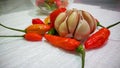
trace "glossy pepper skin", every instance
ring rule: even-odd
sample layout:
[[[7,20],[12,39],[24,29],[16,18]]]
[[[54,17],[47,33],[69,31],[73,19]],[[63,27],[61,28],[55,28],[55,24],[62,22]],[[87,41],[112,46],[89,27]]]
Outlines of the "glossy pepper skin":
[[[99,48],[103,46],[104,44],[108,39],[110,35],[110,31],[106,28],[101,28],[100,30],[95,33],[86,40],[84,44],[85,45],[85,49],[89,50],[90,49]]]
[[[44,34],[49,30],[50,30],[50,26],[49,25],[41,24],[34,24],[30,26],[25,29],[26,33],[31,33]]]
[[[53,45],[57,47],[59,47],[65,50],[73,51],[77,49],[76,48],[80,45],[80,42],[74,39],[68,38],[66,38],[58,36],[47,34],[44,35],[44,36],[46,40],[52,44]]]
[[[85,60],[85,50],[83,46],[79,44],[82,44],[78,41],[74,39],[62,37],[48,34],[44,34],[46,35],[44,36],[46,40],[54,46],[61,48],[64,50],[71,51],[76,51],[76,52],[81,54],[82,56],[82,68],[84,68]]]
[[[24,39],[26,39],[28,41],[41,41],[42,39],[42,35],[35,33],[27,33],[24,35]]]
[[[14,28],[8,27],[0,23],[0,26],[2,26],[8,29],[21,32],[27,33],[31,33],[44,34],[49,30],[51,29],[50,25],[42,24],[33,24],[29,26],[24,30]]]
[[[66,10],[66,8],[61,8],[54,10],[50,15],[50,21],[51,25],[50,23],[51,27],[54,27],[54,23],[56,18],[61,12],[65,12]]]
[[[32,24],[44,24],[44,23],[41,19],[37,18],[33,18],[35,19],[32,19]]]
[[[42,39],[42,35],[35,33],[27,33],[23,35],[0,35],[0,37],[24,37],[25,40],[30,41],[41,41]]]

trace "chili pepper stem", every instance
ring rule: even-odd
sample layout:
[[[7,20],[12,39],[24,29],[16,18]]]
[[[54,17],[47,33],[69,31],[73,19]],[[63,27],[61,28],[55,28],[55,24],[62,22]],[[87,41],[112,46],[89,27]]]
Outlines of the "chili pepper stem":
[[[112,24],[106,27],[108,29],[118,24],[120,24],[120,20],[119,22]],[[105,26],[101,25],[98,21],[97,26],[103,27]]]
[[[2,26],[8,29],[17,31],[21,32],[25,32],[25,30],[17,29],[9,27],[6,26],[0,23],[0,26]]]
[[[108,29],[118,24],[120,24],[120,20],[119,22],[113,24],[108,26],[109,27],[105,27]]]
[[[101,25],[98,21],[97,26],[103,27],[105,26]]]
[[[0,35],[0,37],[24,37],[24,35],[8,35],[10,36],[6,35]]]
[[[85,62],[85,50],[83,46],[84,45],[80,45],[76,50],[79,54],[80,52],[82,56],[82,68],[84,68]]]
[[[48,32],[48,34],[54,35],[58,34],[56,30],[54,29],[56,28],[51,28]]]

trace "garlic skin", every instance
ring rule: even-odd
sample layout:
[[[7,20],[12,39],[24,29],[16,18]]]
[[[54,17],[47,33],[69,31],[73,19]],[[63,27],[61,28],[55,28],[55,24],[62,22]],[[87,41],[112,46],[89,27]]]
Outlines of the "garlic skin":
[[[84,18],[88,23],[90,27],[91,31],[91,33],[96,29],[97,23],[96,21],[90,13],[83,11],[82,10],[82,14]]]
[[[74,38],[78,40],[84,39],[84,38],[90,34],[90,28],[88,23],[84,20],[80,20],[79,24],[78,25],[74,34]]]
[[[58,29],[60,24],[65,20],[66,16],[67,16],[65,12],[61,12],[63,13],[60,13],[57,17],[55,21],[57,23],[54,23],[55,27],[55,29]]]
[[[60,36],[65,37],[71,37],[76,39],[77,40],[82,40],[89,36],[93,31],[94,33],[94,31],[96,28],[97,27],[97,23],[95,19],[91,14],[87,12],[82,10],[72,9],[73,10],[68,10],[65,12],[60,13],[57,17],[54,24],[56,24],[54,26],[56,30],[59,34]]]
[[[78,23],[79,17],[78,16],[78,12],[77,11],[73,11],[69,16],[67,19],[67,21],[69,33],[74,34],[74,32]]]

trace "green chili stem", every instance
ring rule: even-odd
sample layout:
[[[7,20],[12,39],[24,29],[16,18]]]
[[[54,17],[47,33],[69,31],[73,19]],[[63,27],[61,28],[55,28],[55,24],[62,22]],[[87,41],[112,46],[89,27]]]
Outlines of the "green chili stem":
[[[106,27],[108,29],[118,24],[120,24],[120,20],[119,22],[113,24]],[[98,21],[97,26],[103,27],[105,26],[102,26]]]
[[[79,54],[80,52],[82,56],[82,68],[84,68],[85,62],[85,50],[83,46],[84,45],[80,45],[76,50]]]
[[[54,29],[56,28],[51,28],[48,32],[48,34],[54,35],[58,34],[56,30]]]
[[[108,29],[118,24],[120,24],[120,20],[119,22],[113,24],[108,26],[109,27],[105,27]]]
[[[102,25],[98,22],[97,21],[97,26],[104,27],[103,25]]]
[[[0,26],[2,26],[8,29],[17,31],[24,32],[25,32],[25,30],[17,29],[9,27],[6,26],[0,23]]]
[[[24,37],[24,35],[8,35],[10,36],[6,35],[0,35],[0,37]]]

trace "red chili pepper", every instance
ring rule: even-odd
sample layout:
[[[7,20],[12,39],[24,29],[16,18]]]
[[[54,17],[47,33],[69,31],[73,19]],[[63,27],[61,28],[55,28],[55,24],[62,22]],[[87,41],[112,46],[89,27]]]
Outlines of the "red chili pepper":
[[[0,37],[24,37],[25,40],[30,41],[41,41],[42,39],[42,35],[35,33],[27,33],[24,35],[9,35],[11,36],[5,35],[0,35]]]
[[[69,51],[74,50],[80,45],[80,42],[74,39],[61,37],[60,36],[56,36],[48,34],[45,34],[45,39],[49,42],[55,46],[62,48],[66,50],[71,50]]]
[[[48,34],[45,34],[45,38],[48,42],[57,47],[59,47],[65,50],[71,51],[75,51],[82,54],[82,68],[84,68],[85,58],[85,51],[82,45],[80,45],[80,42],[74,39],[62,37]]]
[[[54,22],[57,16],[62,12],[66,11],[66,8],[61,8],[54,10],[50,15],[50,21],[51,25],[50,23],[51,27],[54,27]]]
[[[35,19],[32,19],[32,24],[44,24],[44,23],[41,19],[37,18],[33,18]]]
[[[42,39],[42,35],[35,33],[26,33],[24,36],[25,39],[29,41],[41,41]]]
[[[86,40],[84,44],[86,49],[91,50],[89,49],[99,48],[103,46],[104,44],[108,39],[110,35],[110,32],[109,28],[110,28],[120,23],[120,22],[118,22],[116,23],[111,25],[107,27],[106,28],[102,26],[104,28],[102,28],[98,31],[92,35]]]
[[[85,43],[85,48],[88,49],[99,48],[99,47],[103,46],[104,43],[108,40],[110,33],[110,31],[106,28],[101,28],[100,30],[88,38]]]

